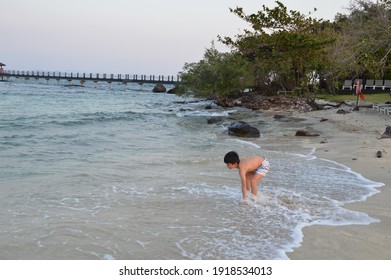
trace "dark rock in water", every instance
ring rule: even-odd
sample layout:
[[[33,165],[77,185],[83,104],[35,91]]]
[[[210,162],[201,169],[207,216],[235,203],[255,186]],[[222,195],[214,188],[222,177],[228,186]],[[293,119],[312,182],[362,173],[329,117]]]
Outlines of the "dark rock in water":
[[[376,158],[381,158],[382,156],[382,152],[381,151],[377,151],[376,156],[378,157]]]
[[[387,126],[385,131],[381,136],[381,138],[391,138],[391,126]]]
[[[214,124],[219,123],[223,121],[223,117],[217,116],[211,116],[207,118],[207,123],[210,124]]]
[[[327,118],[323,118],[319,121],[322,122],[328,121],[328,119]]]
[[[286,117],[284,115],[276,114],[275,116],[274,114],[274,119],[279,120],[283,119]]]
[[[319,134],[308,132],[310,131],[304,130],[298,130],[295,135],[296,136],[312,136],[312,137],[316,136],[320,136]]]
[[[232,135],[240,137],[251,138],[256,138],[260,137],[260,131],[256,128],[243,121],[236,121],[238,122],[231,123],[229,127],[228,126],[228,131],[229,135]]]
[[[174,94],[178,93],[179,89],[178,85],[177,87],[176,85],[175,87],[170,89],[170,90],[167,91],[167,93]]]
[[[164,85],[160,83],[158,84],[154,87],[152,91],[156,93],[161,92],[161,93],[165,93],[166,91],[166,89]]]

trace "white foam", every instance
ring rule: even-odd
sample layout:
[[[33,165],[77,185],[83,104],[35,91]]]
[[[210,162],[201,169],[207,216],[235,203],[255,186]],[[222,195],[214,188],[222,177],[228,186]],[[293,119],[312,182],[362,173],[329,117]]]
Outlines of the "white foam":
[[[262,147],[257,144],[253,142],[249,141],[242,140],[238,139],[233,139],[233,141],[237,142],[243,145],[248,145],[256,148],[259,149]]]
[[[190,116],[197,117],[201,116],[210,117],[224,117],[228,116],[233,113],[237,112],[237,110],[221,110],[217,111],[205,110],[193,110],[189,109],[189,111],[184,111],[178,112],[177,111],[176,116],[181,117],[186,117]]]

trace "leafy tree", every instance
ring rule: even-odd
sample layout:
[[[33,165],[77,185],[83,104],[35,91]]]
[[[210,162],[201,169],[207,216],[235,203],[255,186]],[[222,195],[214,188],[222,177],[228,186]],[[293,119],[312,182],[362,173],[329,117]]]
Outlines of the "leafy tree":
[[[310,16],[306,16],[297,11],[287,10],[283,3],[276,1],[276,7],[270,8],[263,5],[261,10],[256,13],[248,15],[244,12],[242,8],[231,9],[232,12],[250,24],[253,30],[244,30],[244,34],[236,36],[236,39],[218,37],[222,42],[236,50],[252,62],[257,79],[258,85],[274,82],[278,82],[283,88],[294,89],[300,92],[308,90],[313,74],[324,64],[325,54],[325,47],[333,42],[335,38],[324,35],[330,34],[323,32],[321,21],[314,19]]]
[[[226,102],[226,98],[233,94],[235,94],[253,85],[252,74],[250,70],[249,63],[241,56],[234,53],[222,53],[216,50],[216,49],[212,43],[212,47],[205,51],[203,59],[196,63],[186,63],[181,74],[181,77],[185,90],[194,92],[198,96],[202,96],[215,97],[223,106]]]
[[[186,88],[202,96],[213,96],[224,104],[227,97],[242,90],[247,87],[258,87],[264,92],[265,87],[271,91],[277,87],[281,89],[294,90],[299,93],[305,92],[309,93],[311,87],[320,82],[328,91],[333,92],[340,87],[340,82],[346,79],[362,78],[391,79],[391,0],[351,0],[350,15],[337,14],[333,22],[314,19],[311,14],[305,15],[293,10],[289,10],[278,0],[274,8],[269,8],[263,5],[261,11],[247,15],[242,8],[238,7],[229,10],[251,25],[251,30],[247,30],[233,38],[218,36],[219,40],[231,48],[231,53],[219,53],[213,46],[206,50],[203,59],[197,63],[185,63],[182,79]]]
[[[351,2],[350,11],[350,15],[347,16],[337,15],[335,22],[339,26],[338,39],[336,43],[330,51],[330,55],[335,63],[334,68],[334,72],[341,77],[350,78],[375,78],[380,79],[391,74],[390,62],[391,52],[391,0],[380,0],[375,2],[371,1],[356,0]]]

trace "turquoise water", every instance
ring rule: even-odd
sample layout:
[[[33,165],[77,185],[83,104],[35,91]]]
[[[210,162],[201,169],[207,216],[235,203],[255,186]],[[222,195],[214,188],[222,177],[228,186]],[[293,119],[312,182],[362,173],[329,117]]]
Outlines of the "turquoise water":
[[[151,92],[152,86],[143,85],[142,90],[138,84],[128,86],[100,84],[96,87],[86,84],[85,88],[12,81],[0,83],[0,218],[0,259],[286,259],[286,252],[300,244],[302,227],[313,224],[369,224],[378,220],[365,214],[347,210],[342,207],[345,203],[363,200],[374,193],[381,184],[369,181],[343,165],[315,157],[313,148],[304,147],[286,133],[293,135],[300,123],[285,123],[275,121],[272,116],[239,108],[223,109],[206,100]],[[260,184],[260,201],[247,206],[240,205],[241,195],[238,173],[227,169],[223,162],[224,154],[234,149],[242,156],[257,154],[269,159],[272,169]],[[246,120],[261,130],[261,137],[257,139],[236,138],[228,135],[227,126],[234,120]],[[224,121],[217,124],[206,124],[209,116],[222,116]]]

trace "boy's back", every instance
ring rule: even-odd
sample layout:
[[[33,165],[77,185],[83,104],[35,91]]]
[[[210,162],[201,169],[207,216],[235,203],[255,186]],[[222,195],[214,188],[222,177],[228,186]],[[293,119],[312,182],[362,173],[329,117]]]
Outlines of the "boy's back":
[[[265,159],[261,157],[257,156],[252,156],[240,159],[238,154],[234,150],[225,155],[224,160],[230,170],[236,168],[239,170],[239,174],[241,181],[241,187],[242,191],[243,203],[247,203],[247,191],[251,190],[251,194],[256,198],[258,191],[258,181],[260,180],[268,173],[270,166],[269,162]]]
[[[261,165],[264,160],[262,157],[256,156],[252,156],[240,160],[239,167],[239,171],[247,173],[248,172],[255,171]]]

